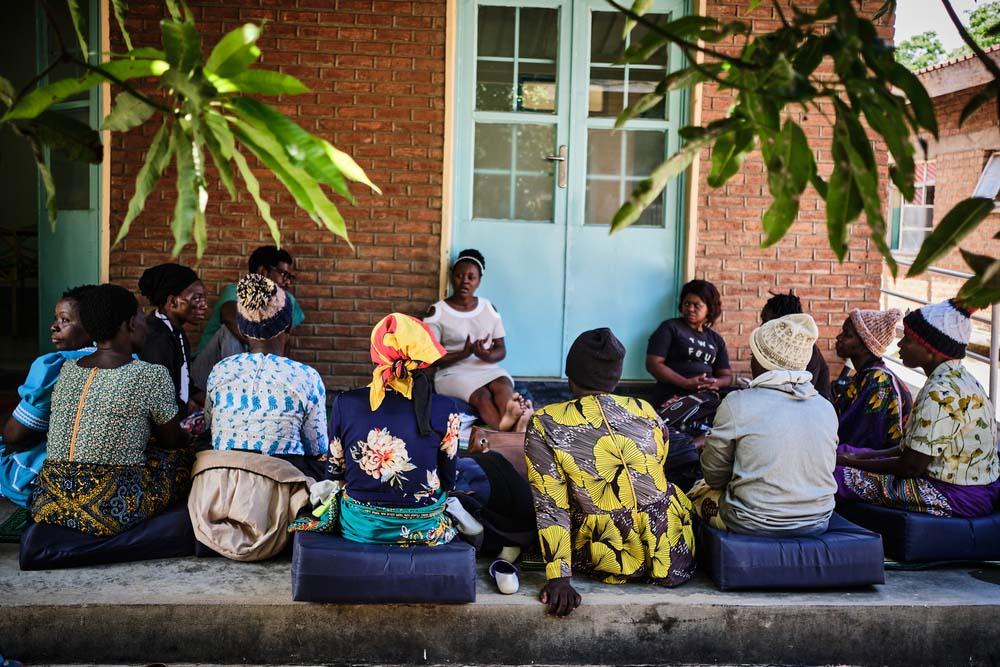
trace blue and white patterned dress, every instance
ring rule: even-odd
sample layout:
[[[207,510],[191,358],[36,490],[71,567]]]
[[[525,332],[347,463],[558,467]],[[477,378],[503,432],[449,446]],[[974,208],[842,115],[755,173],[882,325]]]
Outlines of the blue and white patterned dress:
[[[288,358],[270,354],[246,353],[227,357],[215,365],[208,380],[205,414],[211,433],[213,448],[219,450],[253,451],[268,455],[293,455],[318,456],[326,454],[329,447],[326,410],[326,392],[320,374],[311,367]]]

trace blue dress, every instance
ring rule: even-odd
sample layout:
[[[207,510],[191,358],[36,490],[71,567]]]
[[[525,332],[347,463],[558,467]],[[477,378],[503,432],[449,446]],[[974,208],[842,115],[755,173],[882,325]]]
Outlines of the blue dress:
[[[52,392],[65,361],[82,358],[94,352],[95,348],[89,347],[78,350],[53,352],[40,356],[32,364],[25,382],[19,387],[18,392],[21,400],[11,416],[24,426],[40,433],[48,433]],[[46,458],[46,440],[42,440],[29,450],[7,453],[0,438],[0,495],[22,507],[27,507],[32,485]]]

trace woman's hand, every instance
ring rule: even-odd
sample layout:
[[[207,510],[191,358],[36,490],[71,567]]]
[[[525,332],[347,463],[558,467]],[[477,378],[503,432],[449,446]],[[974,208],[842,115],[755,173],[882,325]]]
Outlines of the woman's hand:
[[[467,336],[465,344],[461,351],[463,359],[467,358],[475,353],[476,343],[472,342],[471,336]]]
[[[543,587],[540,594],[540,601],[547,606],[547,612],[561,617],[569,614],[582,603],[582,599],[572,586],[570,577],[550,579]]]
[[[691,378],[686,378],[682,383],[681,388],[689,392],[697,392],[706,389],[711,389],[715,388],[714,381],[716,379],[706,376],[708,375],[704,373]]]
[[[484,338],[473,342],[473,354],[478,358],[487,362],[492,362],[492,346],[489,346],[491,342],[489,338]]]

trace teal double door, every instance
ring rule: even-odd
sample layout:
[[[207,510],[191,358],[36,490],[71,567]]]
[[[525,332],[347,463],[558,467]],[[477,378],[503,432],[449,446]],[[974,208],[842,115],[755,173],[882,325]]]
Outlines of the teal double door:
[[[642,65],[615,65],[623,49],[623,17],[603,0],[528,0],[513,2],[459,0],[455,156],[455,199],[452,226],[452,256],[471,246],[485,253],[487,267],[480,293],[494,301],[506,324],[508,356],[503,365],[514,375],[525,377],[562,377],[566,352],[580,331],[609,326],[627,347],[625,379],[648,379],[644,366],[646,339],[661,320],[675,315],[679,280],[682,272],[683,182],[674,180],[634,226],[609,237],[609,225],[617,209],[664,158],[676,150],[687,103],[684,93],[673,93],[616,132],[614,122],[621,110],[655,88],[667,73],[681,67],[681,54],[673,49]],[[663,23],[686,13],[685,0],[655,0],[649,16]],[[631,33],[631,43],[641,39],[646,32],[641,26]]]

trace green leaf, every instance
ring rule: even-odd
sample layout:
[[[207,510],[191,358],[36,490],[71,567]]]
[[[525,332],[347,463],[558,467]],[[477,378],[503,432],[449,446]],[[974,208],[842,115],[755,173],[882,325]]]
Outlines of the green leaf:
[[[692,66],[671,73],[658,83],[656,88],[652,92],[644,94],[637,102],[624,109],[617,117],[615,123],[616,130],[623,127],[627,122],[657,105],[670,91],[694,85],[710,78],[709,73],[718,73],[720,66],[716,64],[707,64],[697,68]]]
[[[819,174],[814,164],[813,170],[809,177],[810,182],[823,200],[826,201],[828,193],[828,185]]]
[[[876,21],[885,16],[891,14],[895,14],[896,10],[897,0],[886,0],[884,2],[872,17],[872,21]]]
[[[662,25],[655,30],[650,30],[639,43],[630,45],[622,57],[616,60],[617,64],[630,63],[644,63],[658,51],[671,41],[669,36],[674,37],[687,38],[700,36],[701,32],[709,32],[720,25],[715,18],[697,15],[688,15]]]
[[[130,49],[127,53],[122,56],[115,56],[117,57],[135,60],[148,59],[166,61],[166,55],[162,50],[151,47],[142,47],[135,49]]]
[[[40,177],[42,181],[46,194],[46,207],[51,231],[55,232],[57,221],[56,184],[46,161],[44,151],[41,145],[36,138],[29,136],[28,138]]]
[[[824,54],[824,45],[821,37],[814,35],[808,38],[796,52],[792,60],[793,67],[800,76],[807,78],[813,73],[822,61]]]
[[[205,64],[205,69],[223,78],[231,78],[245,71],[247,67],[258,59],[261,53],[256,44],[261,32],[260,28],[252,23],[248,23],[227,33],[215,46]]]
[[[174,150],[174,136],[166,121],[156,132],[145,157],[144,162],[137,175],[135,192],[129,202],[127,213],[114,242],[115,246],[128,234],[131,224],[143,210],[146,199],[153,190],[167,165]]]
[[[697,137],[691,139],[675,153],[653,170],[650,176],[637,185],[630,198],[615,214],[608,234],[612,234],[633,224],[641,215],[644,209],[656,199],[669,181],[684,171],[706,146],[712,142],[715,137],[733,127],[738,121],[730,118],[712,125],[712,129],[702,127],[700,132],[688,132],[688,136]]]
[[[199,70],[187,76],[177,69],[170,69],[161,78],[161,82],[175,93],[183,96],[193,109],[198,113],[217,96],[217,91],[208,79]]]
[[[129,51],[133,51],[133,47],[130,36],[126,28],[126,22],[128,11],[128,7],[127,0],[111,0],[113,11],[126,47]]]
[[[270,95],[293,95],[305,93],[311,90],[294,76],[274,71],[258,69],[249,69],[228,79],[210,79],[220,94],[235,93]]]
[[[151,118],[156,109],[125,91],[116,96],[114,106],[104,121],[102,129],[106,130],[124,132],[143,124]]]
[[[996,98],[999,84],[994,81],[970,100],[963,109],[960,115],[958,125],[960,127],[984,104]]]
[[[237,150],[233,150],[232,157],[251,195],[254,200],[263,219],[267,225],[276,246],[281,247],[281,237],[278,223],[272,216],[269,203],[261,197],[259,183],[250,168],[244,156]]]
[[[763,0],[750,0],[747,10],[747,13],[751,13],[759,7],[762,1]]]
[[[51,149],[59,150],[71,159],[96,164],[103,160],[103,148],[99,134],[87,124],[63,113],[49,110],[32,120],[25,130]]]
[[[320,140],[302,128],[285,115],[266,105],[250,98],[239,97],[231,100],[231,105],[239,117],[254,126],[259,130],[272,135],[284,149],[292,164],[303,167],[312,178],[321,183],[329,185],[337,192],[353,203],[354,199],[347,186],[343,175],[328,156]]]
[[[328,157],[346,178],[354,182],[358,182],[368,186],[372,190],[378,194],[382,194],[381,189],[372,182],[364,171],[355,161],[351,156],[344,152],[339,150],[325,140],[321,140]]]
[[[780,241],[794,222],[798,213],[800,203],[798,197],[777,196],[762,217],[762,226],[767,235],[760,247],[768,247]]]
[[[80,79],[64,79],[36,89],[22,98],[0,119],[0,123],[18,119],[33,118],[52,105],[85,91],[106,80],[98,73],[91,73]],[[101,64],[101,69],[121,80],[128,80],[141,77],[161,75],[169,69],[168,63],[160,60],[118,60]]]
[[[653,0],[634,0],[631,9],[632,12],[640,16],[644,15],[653,5]],[[626,39],[633,29],[638,24],[633,18],[626,18],[622,36],[623,40]]]
[[[936,139],[938,135],[938,127],[933,103],[926,90],[918,78],[903,65],[896,63],[890,70],[889,82],[893,84],[903,91],[910,103],[913,111],[920,125],[929,131]]]
[[[172,19],[179,22],[182,21],[182,15],[175,0],[165,0],[165,3],[168,9],[168,11]]]
[[[837,162],[829,180],[826,201],[828,238],[831,248],[841,262],[846,257],[849,225],[857,219],[861,212],[863,207],[861,200],[848,165]]]
[[[9,107],[13,104],[15,97],[16,99],[17,92],[12,83],[7,78],[0,77],[0,101],[4,106]]]
[[[203,121],[197,118],[197,122],[203,122],[200,132],[219,173],[219,177],[226,189],[232,201],[236,201],[237,197],[232,169],[227,156],[232,156],[232,150],[224,151],[218,138],[216,128],[210,123],[207,114]],[[231,133],[228,140],[232,142]]]
[[[746,156],[754,147],[755,135],[752,129],[746,126],[742,126],[719,136],[712,148],[711,157],[711,168],[707,178],[708,185],[713,188],[720,188],[734,175],[738,173]]]
[[[201,36],[193,23],[165,19],[160,22],[164,50],[167,61],[172,68],[185,75],[192,71],[201,61]]]
[[[80,50],[84,59],[88,59],[89,50],[85,36],[89,34],[86,9],[82,10],[81,9],[79,0],[66,0],[67,7],[69,12],[72,24],[80,46]]]
[[[957,295],[959,300],[967,307],[974,308],[984,308],[1000,301],[1000,261],[989,256],[977,254],[961,250],[964,259],[975,275],[964,284]]]
[[[907,274],[908,277],[916,276],[924,271],[937,259],[945,254],[975,228],[988,215],[994,210],[994,201],[988,198],[977,197],[963,200],[957,204],[943,217],[923,243]]]
[[[198,206],[198,195],[196,191],[196,179],[195,166],[191,140],[181,128],[179,123],[175,123],[172,129],[176,167],[177,171],[176,186],[177,194],[173,219],[170,226],[174,239],[172,256],[176,257],[191,240],[195,216]]]

